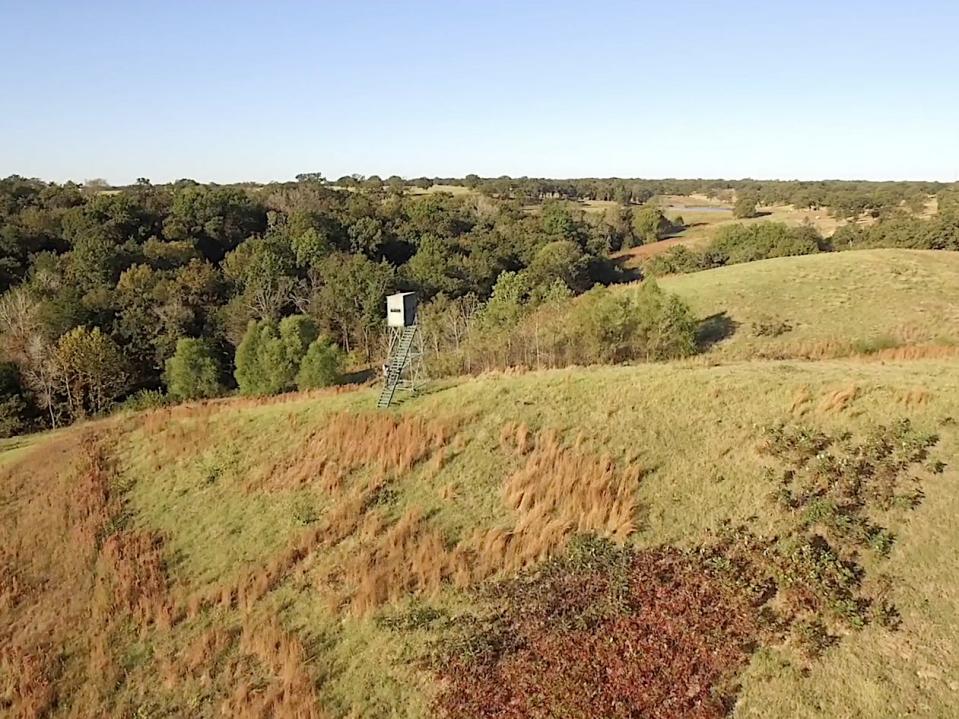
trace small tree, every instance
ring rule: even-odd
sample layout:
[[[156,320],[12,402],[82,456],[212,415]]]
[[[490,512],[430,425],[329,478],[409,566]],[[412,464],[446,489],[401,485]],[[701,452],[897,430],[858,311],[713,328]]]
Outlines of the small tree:
[[[589,283],[588,270],[588,259],[578,244],[569,240],[558,240],[546,244],[538,250],[525,272],[531,287],[548,287],[558,280],[572,291],[580,292],[586,289]]]
[[[326,337],[320,337],[311,343],[301,363],[296,379],[297,387],[301,390],[306,390],[326,387],[337,383],[340,378],[343,362],[343,354],[337,346]]]
[[[177,343],[175,353],[166,363],[165,379],[169,394],[178,399],[185,400],[214,397],[222,393],[222,386],[220,382],[221,368],[214,352],[207,342],[193,338],[180,338]]]
[[[293,389],[297,374],[310,345],[318,336],[316,325],[311,318],[301,315],[286,317],[279,324],[269,319],[250,323],[243,339],[237,349],[235,377],[243,394],[252,395],[262,395],[275,394]]]
[[[664,238],[674,229],[672,224],[662,211],[654,206],[647,205],[633,211],[631,216],[633,236],[636,242],[642,244],[654,242]]]
[[[126,362],[120,350],[111,338],[95,326],[92,330],[81,325],[62,336],[56,346],[55,354],[58,372],[72,417],[81,417],[90,413],[97,414],[106,409],[128,386],[128,375],[126,371]]]
[[[749,193],[740,193],[734,205],[733,212],[734,217],[742,219],[755,217],[757,214],[757,206],[758,200],[756,196]]]

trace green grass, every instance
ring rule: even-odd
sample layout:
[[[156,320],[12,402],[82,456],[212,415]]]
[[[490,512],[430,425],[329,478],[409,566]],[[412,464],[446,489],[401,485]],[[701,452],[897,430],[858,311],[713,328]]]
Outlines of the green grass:
[[[751,362],[712,366],[693,361],[668,365],[563,370],[435,383],[427,394],[405,401],[395,411],[401,415],[462,419],[457,455],[435,474],[420,468],[396,481],[397,505],[422,507],[436,524],[454,533],[463,527],[496,526],[505,520],[497,489],[516,460],[499,450],[500,429],[508,421],[557,430],[566,441],[612,457],[619,466],[639,465],[648,472],[637,489],[641,507],[635,545],[697,545],[727,521],[749,523],[760,531],[774,529],[764,508],[767,487],[756,446],[762,428],[783,419],[799,419],[824,428],[859,430],[905,415],[923,429],[942,433],[938,454],[948,460],[958,453],[959,365],[942,361],[879,364],[850,362]],[[297,503],[311,497],[321,515],[326,502],[317,487],[268,492],[249,488],[249,483],[312,431],[321,431],[333,411],[372,411],[376,392],[366,391],[257,406],[228,404],[202,421],[192,417],[169,419],[162,432],[127,426],[119,446],[119,464],[135,525],[163,533],[174,581],[181,586],[210,586],[266,559],[302,528]],[[808,669],[787,649],[764,649],[756,655],[744,679],[736,717],[795,716],[952,716],[959,664],[959,540],[953,519],[959,512],[959,470],[953,466],[926,488],[926,501],[911,515],[893,525],[898,541],[885,569],[900,579],[895,599],[903,614],[903,627],[894,633],[870,629],[849,636]],[[332,612],[321,588],[326,571],[343,555],[318,556],[304,574],[288,578],[262,601],[308,644],[321,699],[334,716],[427,717],[432,683],[416,661],[433,638],[428,628],[405,634],[382,627],[374,617],[344,619]],[[165,431],[179,422],[196,441],[166,457]],[[455,612],[464,608],[465,595],[450,589],[428,601]],[[830,409],[825,399],[854,386],[855,398],[840,410]],[[440,499],[439,488],[453,481],[459,489],[451,500]],[[145,665],[131,667],[131,682],[148,679]],[[237,620],[214,614],[205,620],[229,624]],[[381,610],[386,615],[401,610],[403,604]],[[197,632],[189,622],[177,631]]]
[[[950,345],[959,342],[959,254],[944,251],[891,250],[866,250],[766,260],[662,279],[661,286],[682,296],[700,318],[715,317],[734,332],[713,348],[713,353],[725,358],[769,357],[773,358],[838,356],[875,351],[903,345]],[[784,325],[791,327],[777,336],[762,335],[761,325]]]
[[[610,455],[619,465],[637,464],[649,471],[638,489],[641,507],[640,528],[633,540],[638,547],[670,543],[694,547],[727,521],[748,523],[769,531],[757,438],[763,427],[805,411],[803,420],[825,428],[860,430],[902,415],[943,436],[939,454],[948,459],[959,451],[959,430],[950,417],[959,417],[959,365],[943,362],[868,364],[836,361],[815,363],[758,362],[706,367],[693,362],[664,366],[565,370],[440,383],[425,395],[401,404],[398,414],[470,418],[462,432],[463,450],[436,476],[428,479],[421,470],[397,479],[398,502],[437,512],[430,520],[445,527],[494,526],[503,521],[497,490],[511,462],[498,451],[500,428],[507,422],[525,422],[532,428],[555,428],[565,439]],[[886,569],[902,580],[896,597],[905,621],[895,634],[871,629],[848,637],[805,673],[795,656],[779,648],[758,652],[746,676],[736,716],[889,716],[912,713],[950,717],[959,665],[959,540],[952,519],[959,510],[958,472],[952,468],[927,489],[927,499],[914,515],[896,526],[898,542]],[[274,552],[297,527],[296,498],[317,493],[312,489],[264,494],[245,490],[246,480],[309,430],[321,429],[331,410],[370,410],[375,393],[363,391],[335,398],[231,410],[213,415],[203,430],[205,447],[154,474],[145,469],[147,449],[159,438],[133,432],[123,456],[124,472],[134,483],[130,496],[139,524],[160,529],[169,538],[178,580],[210,584]],[[380,627],[373,619],[339,619],[314,587],[323,573],[315,570],[306,580],[286,582],[269,597],[287,624],[311,639],[324,677],[320,694],[338,717],[354,710],[368,717],[428,716],[429,677],[413,661],[428,645],[429,631],[403,635]],[[854,385],[857,397],[841,411],[826,409],[823,398]],[[454,481],[460,490],[452,501],[441,501],[436,488]],[[463,597],[451,590],[433,602],[462,608]],[[926,393],[922,404],[906,403],[918,388]],[[797,396],[805,394],[811,398],[794,410]],[[210,467],[221,468],[211,483]]]
[[[852,348],[877,350],[891,344],[959,341],[959,256],[946,253],[875,250],[763,261],[661,280],[665,288],[683,295],[700,317],[723,314],[736,328],[704,357],[656,366],[582,368],[435,381],[419,396],[403,399],[391,414],[457,425],[442,467],[425,462],[392,479],[384,516],[394,520],[416,507],[450,544],[478,528],[510,527],[515,519],[502,501],[503,480],[525,460],[501,446],[502,429],[514,424],[556,432],[566,445],[609,457],[619,469],[641,467],[633,545],[641,548],[670,544],[693,549],[728,524],[746,524],[758,533],[775,533],[780,526],[768,503],[769,486],[758,444],[764,428],[782,421],[801,422],[827,431],[860,433],[903,417],[941,438],[934,454],[948,463],[947,470],[924,485],[925,499],[914,512],[893,512],[886,522],[897,540],[881,571],[895,577],[894,599],[903,621],[895,633],[872,626],[848,635],[816,661],[803,660],[789,645],[770,644],[756,653],[745,675],[733,717],[954,717],[959,693],[959,468],[959,362],[944,359],[868,362],[855,359],[815,361],[754,359]],[[337,394],[296,395],[265,402],[234,400],[199,409],[182,408],[153,415],[125,415],[106,421],[130,527],[160,532],[172,587],[185,594],[221,586],[267,563],[327,512],[335,501],[314,481],[294,488],[267,486],[275,468],[303,460],[310,435],[323,432],[337,413],[375,412],[375,388]],[[358,536],[315,552],[254,605],[254,614],[274,616],[307,647],[308,667],[320,701],[331,717],[430,717],[435,681],[420,661],[440,634],[432,625],[399,632],[382,622],[422,602],[455,616],[472,606],[475,596],[449,587],[429,596],[409,596],[359,617],[330,606],[337,574],[363,546]],[[152,630],[131,645],[118,696],[159,716],[189,707],[191,716],[218,717],[219,706],[201,675],[159,688],[154,657],[173,657],[210,626],[236,629],[246,620],[240,609],[213,608],[168,630]],[[0,463],[15,468],[43,453],[50,434],[0,444]],[[19,498],[0,490],[3,518],[15,517]],[[787,323],[792,329],[776,336],[755,334],[758,324]],[[351,482],[364,478],[367,468],[354,471]]]

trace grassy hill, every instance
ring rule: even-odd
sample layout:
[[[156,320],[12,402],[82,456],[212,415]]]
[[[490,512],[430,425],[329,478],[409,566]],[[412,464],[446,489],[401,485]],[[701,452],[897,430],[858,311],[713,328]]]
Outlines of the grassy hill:
[[[3,480],[0,507],[5,575],[0,612],[6,702],[16,702],[18,685],[34,687],[30,699],[55,715],[84,714],[214,716],[264,708],[280,716],[433,716],[430,705],[441,685],[422,659],[447,635],[442,621],[484,604],[477,587],[558,553],[578,530],[594,531],[636,548],[702,546],[728,523],[745,523],[761,535],[777,531],[781,517],[767,509],[770,487],[758,449],[762,428],[783,421],[857,433],[901,417],[941,436],[935,453],[948,459],[959,449],[959,367],[948,362],[908,363],[750,363],[710,367],[685,365],[558,371],[443,383],[391,413],[374,413],[371,390],[189,406],[94,424],[40,442],[10,462]],[[749,655],[734,716],[949,716],[955,705],[959,667],[958,540],[952,519],[959,510],[955,467],[926,483],[919,508],[887,517],[896,543],[882,571],[896,578],[892,593],[903,622],[896,632],[871,625],[842,634],[820,659],[808,662],[787,642],[770,642]],[[509,496],[523,480],[531,486],[532,508]],[[83,678],[94,667],[104,681],[85,685]]]
[[[701,318],[714,317],[712,331],[717,339],[728,335],[714,346],[713,352],[725,358],[816,358],[844,356],[885,350],[885,356],[896,356],[896,349],[908,346],[952,347],[959,343],[959,253],[918,250],[881,249],[781,258],[735,265],[662,279],[661,286],[682,296]],[[950,352],[927,348],[927,353]]]
[[[959,364],[945,356],[908,361],[888,350],[885,361],[761,359],[780,356],[821,356],[890,336],[922,344],[953,339],[959,263],[946,252],[870,251],[764,261],[663,280],[703,316],[722,315],[733,331],[703,358],[658,365],[583,368],[434,381],[426,392],[386,412],[374,410],[376,389],[350,388],[265,399],[230,399],[116,417],[0,446],[0,715],[63,717],[531,717],[621,714],[615,706],[639,706],[650,717],[952,717],[959,698],[959,467]],[[792,327],[778,336],[756,333],[757,323]]]

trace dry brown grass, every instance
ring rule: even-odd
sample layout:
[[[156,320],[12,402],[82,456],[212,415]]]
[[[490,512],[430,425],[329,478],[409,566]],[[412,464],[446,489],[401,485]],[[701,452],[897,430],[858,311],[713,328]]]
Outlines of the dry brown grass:
[[[922,387],[915,387],[910,389],[900,392],[897,398],[898,402],[908,407],[920,407],[926,405],[934,395],[926,389]]]
[[[345,480],[353,473],[362,469],[382,477],[400,475],[410,471],[415,465],[441,451],[455,434],[456,426],[448,422],[429,421],[413,416],[398,417],[382,413],[341,413],[332,416],[322,428],[315,431],[299,446],[290,451],[284,459],[275,463],[251,484],[251,488],[287,489],[312,484],[332,493],[343,489]],[[444,459],[437,459],[441,466]]]
[[[797,417],[805,415],[808,411],[811,403],[813,399],[813,395],[811,391],[808,387],[801,387],[795,394],[789,409],[790,414]]]
[[[454,545],[414,507],[389,526],[376,510],[368,513],[359,525],[360,547],[344,558],[335,576],[323,576],[320,588],[335,587],[342,593],[334,602],[359,616],[408,594],[435,594],[447,581],[463,588],[493,576],[525,568],[561,551],[573,534],[592,533],[623,543],[635,529],[636,493],[643,472],[639,468],[619,469],[611,460],[574,447],[565,446],[554,431],[542,431],[534,437],[525,425],[506,425],[501,432],[501,444],[515,454],[522,464],[504,480],[503,506],[516,515],[514,526],[477,529]]]
[[[122,507],[112,492],[113,471],[106,448],[108,438],[86,429],[35,450],[8,469],[2,483],[16,512],[0,524],[0,542],[5,548],[2,560],[15,579],[4,583],[5,602],[0,607],[0,645],[4,647],[0,664],[0,707],[6,706],[14,717],[39,717],[58,702],[57,685],[83,685],[84,706],[90,707],[90,716],[98,714],[98,688],[118,675],[107,637],[116,619],[112,592],[104,590],[111,580],[99,574],[101,551]],[[78,645],[70,641],[79,625],[86,630]],[[128,576],[130,597],[135,596],[138,577]]]
[[[865,361],[907,361],[929,359],[947,359],[959,356],[959,346],[951,345],[927,345],[920,345],[904,346],[884,349],[860,357]]]
[[[817,408],[820,413],[839,413],[844,412],[859,394],[859,388],[855,385],[850,385],[830,392],[823,396]]]
[[[229,698],[224,701],[220,711],[223,716],[250,719],[273,717],[277,719],[323,719],[327,715],[319,709],[314,683],[307,668],[308,656],[301,642],[282,628],[275,617],[259,621],[249,620],[245,622],[240,636],[239,647],[242,653],[253,658],[261,665],[265,681],[258,681],[254,678],[239,678]]]
[[[168,593],[168,581],[163,552],[163,539],[153,532],[137,531],[120,531],[109,537],[102,545],[101,556],[108,570],[100,576],[100,580],[111,585],[113,596],[113,609],[119,609],[133,616],[142,631],[154,624],[161,627],[168,628],[183,615],[174,607]]]

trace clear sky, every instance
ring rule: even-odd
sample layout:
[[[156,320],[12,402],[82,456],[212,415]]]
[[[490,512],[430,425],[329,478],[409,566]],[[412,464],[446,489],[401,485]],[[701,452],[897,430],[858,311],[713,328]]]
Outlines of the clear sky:
[[[13,173],[58,181],[102,177],[119,184],[144,176],[158,182],[189,176],[200,181],[287,180],[302,171],[317,171],[334,178],[346,173],[445,176],[480,175],[781,178],[959,179],[959,1],[884,0],[677,2],[521,2],[438,0],[427,2],[180,0],[105,2],[0,0],[0,177]]]

